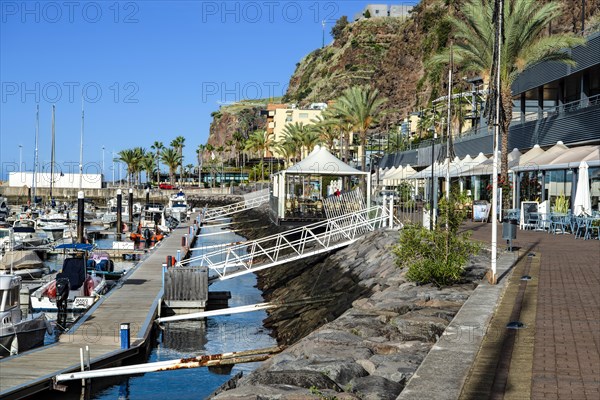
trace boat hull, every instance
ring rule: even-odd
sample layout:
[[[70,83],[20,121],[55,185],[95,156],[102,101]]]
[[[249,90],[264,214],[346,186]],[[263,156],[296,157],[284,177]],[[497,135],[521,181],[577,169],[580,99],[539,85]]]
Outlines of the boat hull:
[[[14,345],[16,346],[19,354],[23,352],[43,345],[44,343],[45,334],[48,330],[47,321],[43,315],[38,316],[30,319],[24,320],[15,325],[2,327],[0,330],[0,356],[3,357],[9,356],[16,336],[18,343]]]

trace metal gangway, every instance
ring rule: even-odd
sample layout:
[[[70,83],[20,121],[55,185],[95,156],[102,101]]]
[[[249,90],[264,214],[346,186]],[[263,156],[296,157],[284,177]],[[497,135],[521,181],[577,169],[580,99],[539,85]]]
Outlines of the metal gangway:
[[[219,207],[207,208],[203,209],[203,214],[202,221],[208,221],[222,218],[223,217],[237,213],[250,209],[255,208],[269,201],[269,189],[258,190],[244,195],[244,200],[239,202]]]
[[[354,242],[364,234],[393,224],[393,218],[390,218],[390,210],[385,206],[374,206],[356,210],[322,221],[256,240],[230,244],[204,254],[181,261],[177,265],[193,264],[207,267],[214,272],[209,281],[230,279],[241,275],[254,272],[344,247]]]

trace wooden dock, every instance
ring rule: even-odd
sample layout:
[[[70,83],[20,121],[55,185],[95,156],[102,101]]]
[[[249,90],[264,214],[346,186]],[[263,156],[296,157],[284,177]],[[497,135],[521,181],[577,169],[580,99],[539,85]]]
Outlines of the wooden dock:
[[[190,222],[184,222],[148,254],[128,273],[122,287],[114,289],[92,306],[88,311],[67,333],[62,335],[57,343],[15,356],[0,360],[0,398],[5,399],[19,399],[53,387],[53,378],[57,374],[80,370],[80,349],[89,346],[92,369],[118,364],[128,357],[147,352],[151,344],[149,339],[156,315],[160,312],[161,300],[163,296],[162,267],[168,255],[175,257],[178,249],[182,250],[182,258],[187,250],[181,247],[183,235],[189,233]],[[127,350],[120,350],[120,323],[130,323],[131,347]]]

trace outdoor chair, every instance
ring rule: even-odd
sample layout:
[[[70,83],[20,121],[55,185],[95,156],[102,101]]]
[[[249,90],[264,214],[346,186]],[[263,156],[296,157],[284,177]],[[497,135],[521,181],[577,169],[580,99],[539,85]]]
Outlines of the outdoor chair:
[[[573,219],[575,220],[574,226],[574,230],[573,231],[575,235],[575,238],[584,237],[585,237],[586,229],[586,221],[585,217],[577,216]]]
[[[592,239],[596,237],[600,238],[600,219],[593,218],[589,217],[591,218],[585,218],[586,224],[585,236],[584,237],[585,240]],[[594,236],[594,232],[596,233]]]
[[[525,228],[528,229],[534,229],[534,230],[538,228],[540,220],[540,217],[538,213],[533,213],[533,212],[526,215],[527,218],[525,224]]]
[[[566,215],[562,215],[550,214],[550,220],[549,233],[555,234],[559,233],[563,234],[566,233],[565,223]]]

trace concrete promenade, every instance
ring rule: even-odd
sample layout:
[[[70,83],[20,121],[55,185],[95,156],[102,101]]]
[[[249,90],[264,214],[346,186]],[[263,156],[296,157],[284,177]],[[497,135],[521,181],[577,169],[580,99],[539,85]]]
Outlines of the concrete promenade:
[[[501,319],[502,309],[506,308],[513,313],[520,305],[520,316],[525,319],[530,312],[532,325],[520,332],[520,340],[513,340],[513,346],[504,347],[495,361],[495,368],[488,376],[489,398],[574,399],[600,399],[600,240],[589,240],[575,239],[573,235],[555,235],[544,232],[519,230],[514,245],[518,247],[522,256],[521,261],[533,279],[528,285],[538,280],[537,284],[520,292],[516,289],[511,293],[510,288],[503,298],[494,318]],[[467,223],[466,228],[472,231],[474,239],[489,243],[491,239],[491,224]],[[521,375],[521,379],[511,382],[510,376]],[[485,351],[479,351],[478,360],[485,356]],[[529,374],[530,379],[522,379],[523,374]],[[529,299],[527,292],[537,294]],[[501,226],[497,235],[501,239]],[[471,375],[478,372],[473,368]],[[539,266],[535,265],[539,256]],[[522,356],[529,352],[532,356]],[[516,283],[513,287],[524,284]]]

